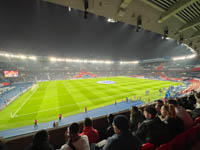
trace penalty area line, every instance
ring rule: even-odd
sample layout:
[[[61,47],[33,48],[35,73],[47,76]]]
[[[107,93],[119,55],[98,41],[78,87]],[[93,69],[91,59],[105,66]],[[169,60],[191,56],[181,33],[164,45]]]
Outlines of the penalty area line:
[[[11,113],[10,116],[11,114],[11,118],[14,118],[18,116],[16,115],[21,109],[29,100],[32,96],[37,90],[39,86],[38,86],[33,93],[29,95],[29,96],[22,105],[18,108],[14,114]]]

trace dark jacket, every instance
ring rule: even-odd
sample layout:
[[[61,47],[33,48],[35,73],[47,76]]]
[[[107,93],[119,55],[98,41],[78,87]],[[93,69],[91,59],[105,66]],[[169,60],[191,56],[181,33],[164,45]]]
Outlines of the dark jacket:
[[[166,121],[164,122],[167,124],[171,137],[171,139],[177,135],[182,132],[184,132],[184,125],[182,120],[178,117],[174,118],[168,117]]]
[[[130,127],[132,131],[136,131],[138,127],[138,123],[140,122],[140,123],[144,121],[144,117],[141,112],[137,111],[139,112],[137,112],[134,114],[130,116]]]
[[[54,149],[48,142],[44,142],[39,145],[36,145],[32,144],[25,150],[54,150]]]
[[[140,150],[141,148],[142,143],[141,142],[135,135],[132,135],[132,133],[128,131],[121,131],[120,134],[114,134],[112,137],[108,138],[107,142],[103,148],[103,150]]]
[[[144,121],[143,122],[136,132],[136,136],[140,138],[144,143],[149,142],[155,145],[156,146],[158,146],[170,140],[170,133],[169,133],[167,125],[158,118],[157,117],[153,119],[147,119]]]
[[[194,120],[195,118],[200,116],[200,108],[197,108],[192,111],[191,112],[192,119]]]
[[[106,134],[107,138],[113,136],[115,134],[114,129],[112,126],[109,126],[107,129]]]

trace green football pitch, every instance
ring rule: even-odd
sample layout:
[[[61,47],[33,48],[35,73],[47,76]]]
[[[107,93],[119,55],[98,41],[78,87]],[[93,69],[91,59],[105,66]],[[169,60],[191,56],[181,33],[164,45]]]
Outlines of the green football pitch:
[[[106,78],[84,79],[71,80],[53,81],[40,82],[32,86],[29,90],[19,97],[0,112],[0,130],[22,127],[28,125],[33,125],[35,118],[40,123],[58,119],[58,115],[61,113],[64,117],[83,112],[84,112],[85,105],[89,111],[90,110],[112,104],[116,101],[119,102],[123,100],[127,97],[134,99],[134,97],[140,98],[144,101],[148,101],[148,97],[152,101],[160,98],[159,93],[159,89],[166,87],[166,88],[170,85],[180,85],[180,83],[176,82],[154,80],[144,79],[131,78],[127,77],[108,77]],[[101,84],[97,81],[114,81],[116,84]],[[149,95],[145,97],[145,93],[146,89],[150,91]]]

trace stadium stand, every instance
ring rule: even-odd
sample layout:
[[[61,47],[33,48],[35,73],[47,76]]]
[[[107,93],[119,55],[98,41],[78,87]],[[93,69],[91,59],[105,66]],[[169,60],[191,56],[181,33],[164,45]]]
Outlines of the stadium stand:
[[[109,76],[125,76],[173,81],[183,81],[188,87],[184,90],[180,85],[177,90],[179,95],[178,99],[172,97],[163,99],[164,106],[168,106],[164,112],[161,106],[155,105],[155,103],[151,103],[141,106],[136,107],[134,111],[139,109],[140,118],[136,119],[136,115],[128,110],[114,114],[116,116],[123,115],[128,117],[133,128],[129,128],[134,132],[146,127],[144,123],[148,119],[155,119],[161,124],[156,124],[158,128],[153,130],[159,129],[164,124],[169,124],[170,113],[168,104],[171,99],[177,102],[176,113],[174,116],[178,116],[178,110],[184,112],[185,116],[181,118],[186,123],[191,122],[184,131],[175,135],[169,140],[166,138],[164,142],[160,143],[158,137],[151,137],[151,140],[145,138],[149,137],[149,134],[144,137],[139,137],[145,142],[154,142],[150,143],[144,143],[141,150],[183,150],[190,149],[194,144],[199,143],[200,127],[199,99],[200,97],[199,91],[200,83],[199,74],[200,76],[200,60],[196,59],[195,61],[180,60],[175,62],[170,59],[145,60],[136,65],[129,64],[124,65],[117,62],[105,66],[105,64],[96,64],[88,63],[84,64],[76,62],[65,62],[59,61],[56,63],[49,62],[48,58],[39,57],[38,61],[29,61],[12,58],[8,55],[7,57],[0,56],[0,105],[8,105],[16,95],[20,94],[36,82],[51,80],[61,80],[79,78],[91,78]],[[81,0],[77,1],[51,0],[43,0],[46,2],[55,3],[66,6],[70,12],[72,8],[83,9],[83,5],[86,20],[88,12],[108,17],[114,16],[121,21],[127,22],[136,26],[136,32],[143,28],[162,34],[165,27],[164,40],[168,36],[177,40],[179,44],[184,43],[188,43],[199,54],[199,37],[200,26],[199,24],[200,4],[199,0],[152,0],[144,1],[146,0],[134,1],[128,0],[113,2],[115,1],[103,1]],[[47,131],[42,131],[44,137],[39,137],[38,141],[37,136],[41,131],[37,132],[34,138],[32,147],[38,144],[53,149],[49,143],[51,143],[55,149],[66,143],[65,134],[69,124],[65,124],[55,128],[51,128]],[[5,150],[19,150],[23,149],[32,142],[33,133],[28,133],[17,137],[11,137],[6,140]],[[97,118],[93,118],[93,127],[98,130],[101,140],[106,140],[108,136],[106,128],[111,127],[113,132],[111,120],[108,124],[106,115]],[[5,77],[4,72],[13,70],[19,71],[18,77]],[[119,124],[114,118],[114,125],[121,130],[121,126],[125,121]],[[83,121],[79,122],[81,130],[84,128]],[[0,150],[4,144],[0,137]],[[75,129],[77,138],[79,129]],[[153,108],[153,115],[151,110],[145,108]],[[115,136],[121,134],[116,132]],[[126,130],[129,131],[126,123]],[[49,132],[51,138],[48,139]],[[149,133],[148,128],[145,132]],[[158,136],[162,136],[157,132]],[[38,5],[41,2],[37,1]],[[113,6],[113,3],[118,4]],[[37,143],[34,145],[34,140]],[[143,121],[145,115],[146,119]],[[163,113],[169,113],[166,115]],[[169,36],[168,34],[169,27]]]
[[[32,83],[26,82],[28,83],[16,83],[9,86],[4,87],[0,87],[0,110],[1,110],[12,102],[17,97],[22,94],[31,87]]]
[[[169,149],[175,150],[179,150],[189,149],[194,145],[199,142],[200,126],[200,125],[197,121],[196,124],[190,128],[181,133],[176,136],[171,140],[157,147],[156,150],[171,150]],[[53,148],[60,148],[60,146],[64,144],[65,140],[64,135],[65,130],[67,129],[68,125],[65,126],[56,128],[57,129],[53,128],[48,130],[51,137],[50,139],[50,143],[55,147]],[[7,140],[6,149],[12,149],[17,146],[18,146],[19,149],[24,149],[31,141],[32,134],[22,136],[18,137],[14,137]],[[107,137],[106,132],[106,128],[108,127],[107,118],[106,116],[101,116],[103,117],[93,119],[93,126],[99,131],[101,139],[105,139]],[[156,148],[153,148],[152,144],[144,144],[141,149],[150,150],[154,149]],[[128,118],[130,115],[130,111],[128,110],[126,111],[120,112],[114,115],[121,114],[125,114]],[[81,131],[83,128],[83,122],[80,122]],[[180,101],[185,100],[183,97],[181,100],[180,98],[179,104],[181,104]],[[140,108],[142,111],[144,106]],[[155,106],[154,104],[150,107],[154,107]],[[196,96],[199,97],[199,94]],[[190,101],[190,99],[187,100]],[[150,146],[145,146],[148,145]]]

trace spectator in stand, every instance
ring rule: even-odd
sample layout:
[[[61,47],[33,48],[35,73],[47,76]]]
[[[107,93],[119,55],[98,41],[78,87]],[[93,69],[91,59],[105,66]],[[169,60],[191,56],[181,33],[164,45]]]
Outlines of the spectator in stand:
[[[168,105],[166,104],[162,106],[161,109],[161,115],[160,119],[166,123],[170,132],[171,136],[171,139],[180,133],[184,131],[184,125],[181,119],[178,117],[176,115],[175,107],[171,104]]]
[[[123,115],[117,115],[116,117],[115,115],[113,122],[113,126],[115,133],[112,137],[109,137],[106,143],[103,148],[103,150],[136,150],[140,150],[142,145],[141,141],[134,135],[129,131],[129,122],[127,117]]]
[[[184,129],[186,130],[192,127],[194,123],[193,122],[192,118],[189,114],[183,107],[179,106],[178,105],[177,101],[175,100],[169,100],[168,103],[173,105],[175,107],[176,115],[177,116],[182,120],[184,125]]]
[[[195,109],[190,112],[191,115],[193,120],[197,117],[199,117],[200,115],[200,99],[196,96],[198,95],[195,95],[196,101]]]
[[[33,142],[27,149],[28,150],[53,150],[54,148],[50,145],[48,141],[49,139],[49,135],[47,131],[46,130],[43,130],[39,131],[34,135]]]
[[[132,131],[136,131],[138,127],[138,123],[142,123],[144,121],[144,117],[141,112],[140,112],[136,106],[133,106],[130,111],[131,111],[130,114],[130,128]]]
[[[161,115],[160,110],[163,105],[164,104],[162,100],[157,100],[156,103],[155,107],[157,111],[157,114],[158,116]]]
[[[154,144],[156,146],[158,146],[170,140],[170,135],[166,124],[163,122],[157,117],[156,116],[157,112],[155,108],[151,106],[146,106],[144,109],[144,115],[146,119],[146,120],[143,121],[136,132],[136,136],[140,138],[144,143],[148,142]]]
[[[88,137],[85,135],[80,136],[79,133],[79,127],[78,123],[72,123],[68,129],[65,133],[66,141],[67,141],[66,144],[63,145],[60,150],[90,150],[89,141],[88,142]]]
[[[87,135],[90,145],[92,143],[97,143],[99,140],[99,134],[97,130],[93,128],[93,123],[91,119],[89,118],[85,118],[83,132],[82,131],[81,135]]]
[[[113,114],[109,114],[107,117],[107,119],[109,126],[107,129],[107,133],[106,131],[107,137],[110,137],[114,135],[115,134],[114,129],[112,125],[114,117],[114,115]]]
[[[0,150],[3,150],[5,145],[5,140],[4,139],[0,137]]]

